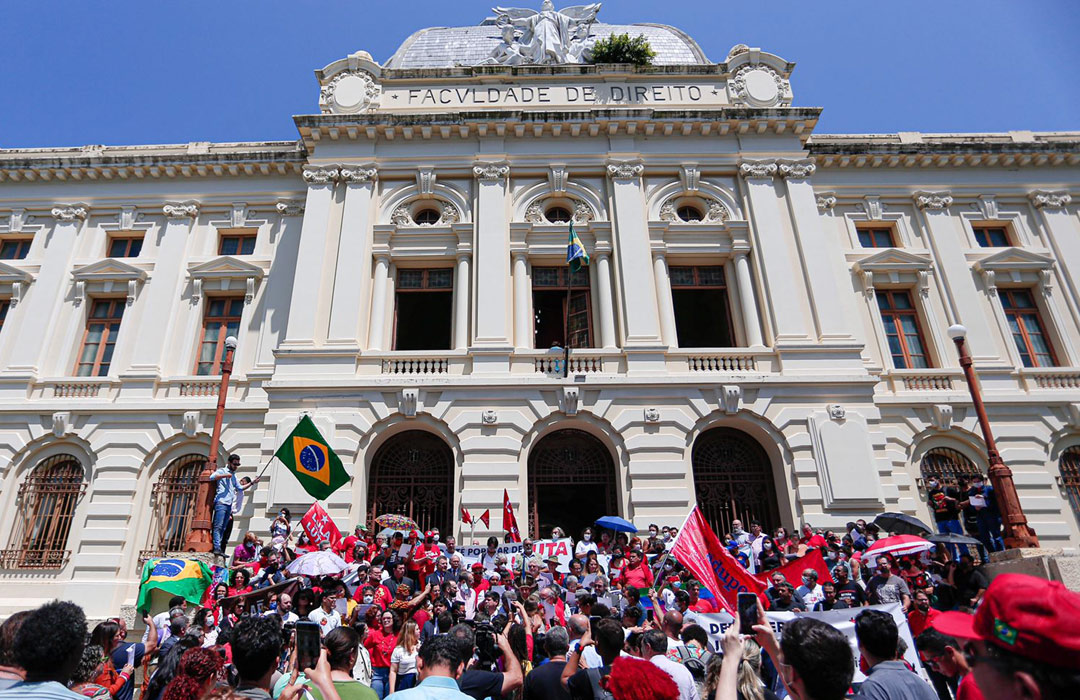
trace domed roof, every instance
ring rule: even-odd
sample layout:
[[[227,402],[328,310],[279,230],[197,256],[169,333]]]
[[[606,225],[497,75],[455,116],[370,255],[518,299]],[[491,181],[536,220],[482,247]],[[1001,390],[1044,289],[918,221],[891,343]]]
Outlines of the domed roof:
[[[437,27],[420,30],[407,39],[383,66],[389,69],[404,69],[408,70],[473,66],[484,62],[502,42],[500,28],[490,19],[479,25],[466,27]],[[620,25],[592,23],[588,38],[589,43],[613,34],[645,35],[656,54],[653,65],[678,65],[711,64],[697,43],[681,30],[667,25],[651,24]]]

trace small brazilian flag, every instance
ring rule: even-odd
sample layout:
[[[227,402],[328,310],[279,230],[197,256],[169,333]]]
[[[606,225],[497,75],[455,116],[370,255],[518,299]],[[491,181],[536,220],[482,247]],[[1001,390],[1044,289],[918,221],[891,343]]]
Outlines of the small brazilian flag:
[[[324,500],[337,489],[349,482],[350,477],[346,472],[340,460],[321,435],[309,417],[305,415],[275,453],[276,457],[294,474],[307,493],[317,500]]]
[[[586,252],[583,244],[574,229],[572,221],[569,226],[569,236],[567,252],[567,263],[572,273],[579,271],[583,265],[585,266],[589,265],[589,257]]]
[[[210,571],[206,564],[200,561],[180,559],[153,559],[144,564],[136,609],[145,612],[150,610],[151,592],[156,589],[175,595],[180,595],[195,606],[201,604],[203,596],[212,579]]]

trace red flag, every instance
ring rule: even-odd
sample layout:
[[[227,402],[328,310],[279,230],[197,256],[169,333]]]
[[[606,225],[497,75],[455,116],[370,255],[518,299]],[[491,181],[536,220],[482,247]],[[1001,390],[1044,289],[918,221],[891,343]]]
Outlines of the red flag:
[[[300,520],[301,524],[310,541],[317,545],[324,541],[330,541],[335,550],[341,538],[339,529],[324,509],[316,501]]]
[[[696,505],[681,529],[670,552],[681,564],[691,571],[704,587],[710,591],[729,613],[734,614],[737,608],[737,593],[742,592],[752,592],[760,595],[766,587],[749,573],[726,549],[705,520],[699,509]]]
[[[818,585],[828,582],[834,582],[820,549],[811,549],[806,555],[767,572],[759,573],[755,577],[767,586],[772,586],[771,578],[776,572],[784,575],[785,579],[798,587],[803,571],[807,568],[811,568],[818,572]]]
[[[490,510],[486,510],[480,517],[476,519],[479,522],[483,523],[485,527],[490,528]]]
[[[521,538],[513,508],[506,489],[504,489],[503,522],[504,531],[509,534],[511,542],[516,543],[521,542]]]
[[[461,519],[463,523],[468,524],[474,523],[472,517],[466,508],[462,507],[461,511],[462,515]]]

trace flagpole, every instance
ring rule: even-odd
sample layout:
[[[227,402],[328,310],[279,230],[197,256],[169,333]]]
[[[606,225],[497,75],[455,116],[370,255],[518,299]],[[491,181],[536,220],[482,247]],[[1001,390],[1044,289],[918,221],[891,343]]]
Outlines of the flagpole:
[[[568,378],[570,348],[569,325],[569,321],[571,298],[571,281],[573,270],[572,266],[568,261],[567,268],[567,273],[566,294],[564,314],[564,353],[563,378]]]
[[[256,480],[261,479],[272,462],[277,458],[276,454],[271,456],[271,457],[256,477]]]

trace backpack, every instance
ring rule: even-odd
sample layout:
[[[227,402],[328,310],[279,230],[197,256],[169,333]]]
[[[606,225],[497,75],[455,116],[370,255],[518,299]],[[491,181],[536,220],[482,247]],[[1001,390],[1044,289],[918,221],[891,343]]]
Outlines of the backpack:
[[[700,685],[704,683],[707,668],[713,657],[712,652],[706,651],[699,657],[692,654],[688,648],[679,646],[676,650],[678,657],[677,661],[685,667],[691,674],[696,684]]]
[[[601,678],[600,673],[600,669],[594,668],[587,668],[586,673],[591,685],[594,700],[614,700],[613,694],[601,686],[600,682]]]

